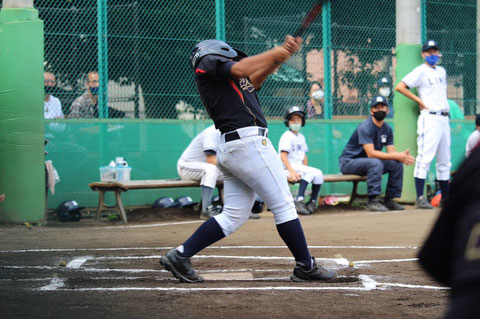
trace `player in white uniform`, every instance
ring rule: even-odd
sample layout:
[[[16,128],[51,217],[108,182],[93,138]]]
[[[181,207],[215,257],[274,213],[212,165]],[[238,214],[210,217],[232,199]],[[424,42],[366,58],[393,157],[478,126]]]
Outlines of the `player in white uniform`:
[[[220,143],[220,131],[216,130],[214,125],[211,125],[196,136],[184,151],[177,163],[177,170],[180,177],[186,180],[195,180],[200,181],[201,188],[202,204],[201,219],[207,219],[219,213],[211,203],[212,194],[218,180],[223,180],[223,176],[216,164],[216,155],[218,146]]]
[[[295,258],[296,265],[290,278],[294,281],[305,281],[328,280],[336,277],[336,272],[321,267],[310,254],[301,224],[299,220],[281,162],[278,155],[267,136],[268,132],[267,123],[260,106],[257,92],[266,78],[300,48],[301,39],[287,36],[283,44],[257,55],[249,57],[219,40],[206,40],[197,44],[190,54],[190,62],[195,74],[195,81],[201,98],[216,127],[222,134],[217,154],[217,164],[224,175],[224,205],[222,213],[207,220],[181,245],[171,250],[161,257],[160,263],[176,277],[185,282],[200,282],[204,279],[197,275],[189,259],[203,249],[236,231],[248,220],[255,198],[255,194],[262,198],[273,214],[278,233]]]
[[[308,148],[305,137],[302,133],[299,132],[300,128],[305,125],[305,118],[306,114],[297,106],[293,106],[287,110],[284,121],[285,125],[290,128],[280,138],[278,149],[280,157],[284,165],[289,181],[301,183],[295,201],[295,206],[299,214],[305,215],[312,214],[317,206],[317,201],[321,186],[324,180],[322,171],[316,168],[308,166],[308,158],[307,156]],[[306,205],[304,200],[306,187],[312,182],[312,192],[310,200]]]
[[[414,172],[417,199],[416,204],[417,208],[428,209],[433,208],[423,195],[425,182],[431,161],[436,157],[436,171],[442,194],[442,200],[439,206],[443,206],[444,202],[448,195],[451,162],[449,112],[449,105],[447,99],[447,83],[445,68],[435,65],[439,58],[439,47],[437,41],[429,40],[422,45],[422,55],[425,59],[425,63],[417,67],[403,78],[397,86],[396,90],[419,104],[420,113],[417,124],[417,155]],[[418,96],[409,91],[413,88],[417,88]]]
[[[475,125],[476,123],[476,128],[469,137],[466,144],[466,150],[465,157],[468,157],[475,148],[479,147],[480,143],[480,114],[477,114],[476,116]]]

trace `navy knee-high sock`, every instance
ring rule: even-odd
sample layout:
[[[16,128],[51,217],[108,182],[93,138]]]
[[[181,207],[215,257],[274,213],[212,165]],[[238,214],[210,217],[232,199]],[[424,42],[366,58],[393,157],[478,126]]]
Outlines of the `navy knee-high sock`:
[[[312,259],[309,251],[307,245],[303,230],[300,222],[298,218],[281,224],[276,225],[279,234],[293,255],[296,261],[302,263],[307,266],[310,266],[312,262]]]
[[[210,218],[210,219],[204,222],[181,246],[177,248],[181,257],[187,257],[189,258],[196,254],[203,249],[212,244],[225,237],[225,236],[220,226],[214,218]]]
[[[423,196],[424,185],[425,183],[425,179],[415,178],[415,185],[417,196],[418,199],[421,196]]]
[[[317,201],[318,199],[319,194],[322,184],[312,184],[312,189],[311,200],[313,201]]]
[[[306,181],[302,179],[301,178],[299,188],[297,196],[297,200],[298,199],[300,200],[304,198],[306,189],[309,183]]]
[[[449,191],[449,182],[448,180],[444,181],[440,181],[439,179],[440,188],[442,196],[442,200],[443,199],[447,198]]]

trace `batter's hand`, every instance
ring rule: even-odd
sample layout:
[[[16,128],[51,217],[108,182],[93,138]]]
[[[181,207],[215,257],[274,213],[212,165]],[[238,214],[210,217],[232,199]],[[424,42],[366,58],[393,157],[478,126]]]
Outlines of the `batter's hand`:
[[[302,38],[298,37],[294,38],[292,36],[288,35],[285,38],[284,42],[282,45],[284,48],[292,54],[296,52],[300,49],[301,43],[303,42]]]
[[[297,173],[294,171],[290,171],[288,176],[287,179],[289,182],[294,183],[299,182],[301,179],[301,175]]]

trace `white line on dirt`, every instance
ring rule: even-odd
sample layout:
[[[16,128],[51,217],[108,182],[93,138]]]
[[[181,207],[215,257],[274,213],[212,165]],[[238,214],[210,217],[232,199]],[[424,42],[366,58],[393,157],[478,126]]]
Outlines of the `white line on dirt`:
[[[105,248],[80,248],[38,249],[10,250],[0,251],[0,253],[20,253],[43,252],[63,252],[86,251],[117,251],[140,250],[169,250],[175,247],[168,246],[162,247],[127,247]],[[418,248],[414,246],[345,246],[307,246],[311,249],[412,249],[414,250]],[[204,249],[287,249],[287,246],[211,246]]]
[[[49,291],[58,290],[65,285],[62,279],[55,277],[50,281],[50,283],[49,284],[38,289],[44,291]]]
[[[189,221],[181,222],[161,223],[153,224],[133,225],[124,225],[114,226],[96,227],[92,227],[87,229],[101,229],[103,230],[108,229],[116,229],[114,230],[121,229],[145,228],[154,227],[160,227],[169,226],[180,225],[193,224],[200,223],[204,222],[201,220],[197,220],[199,221]]]
[[[413,288],[424,289],[443,290],[450,290],[450,288],[448,287],[443,287],[424,285],[414,285],[408,284],[390,283],[377,283],[377,286],[397,287],[406,288]]]
[[[419,259],[417,258],[409,258],[405,259],[398,259],[380,260],[368,260],[358,261],[354,261],[352,262],[356,265],[355,266],[359,265],[377,263],[384,263],[403,262],[416,261]]]
[[[377,283],[374,279],[367,275],[359,275],[358,277],[362,283],[366,291],[367,290],[372,290],[377,289]]]
[[[76,258],[69,262],[66,266],[66,268],[77,269],[81,267],[85,262],[93,258],[90,256],[86,256],[84,257],[80,257]]]

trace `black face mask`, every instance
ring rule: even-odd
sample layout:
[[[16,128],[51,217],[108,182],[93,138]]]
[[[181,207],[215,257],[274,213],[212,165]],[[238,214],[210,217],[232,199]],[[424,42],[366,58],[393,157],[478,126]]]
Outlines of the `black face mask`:
[[[385,111],[376,111],[378,112],[373,112],[373,116],[377,121],[381,121],[384,120],[387,114],[387,112]]]
[[[56,91],[56,87],[48,86],[44,86],[44,90],[45,94],[54,94]]]

